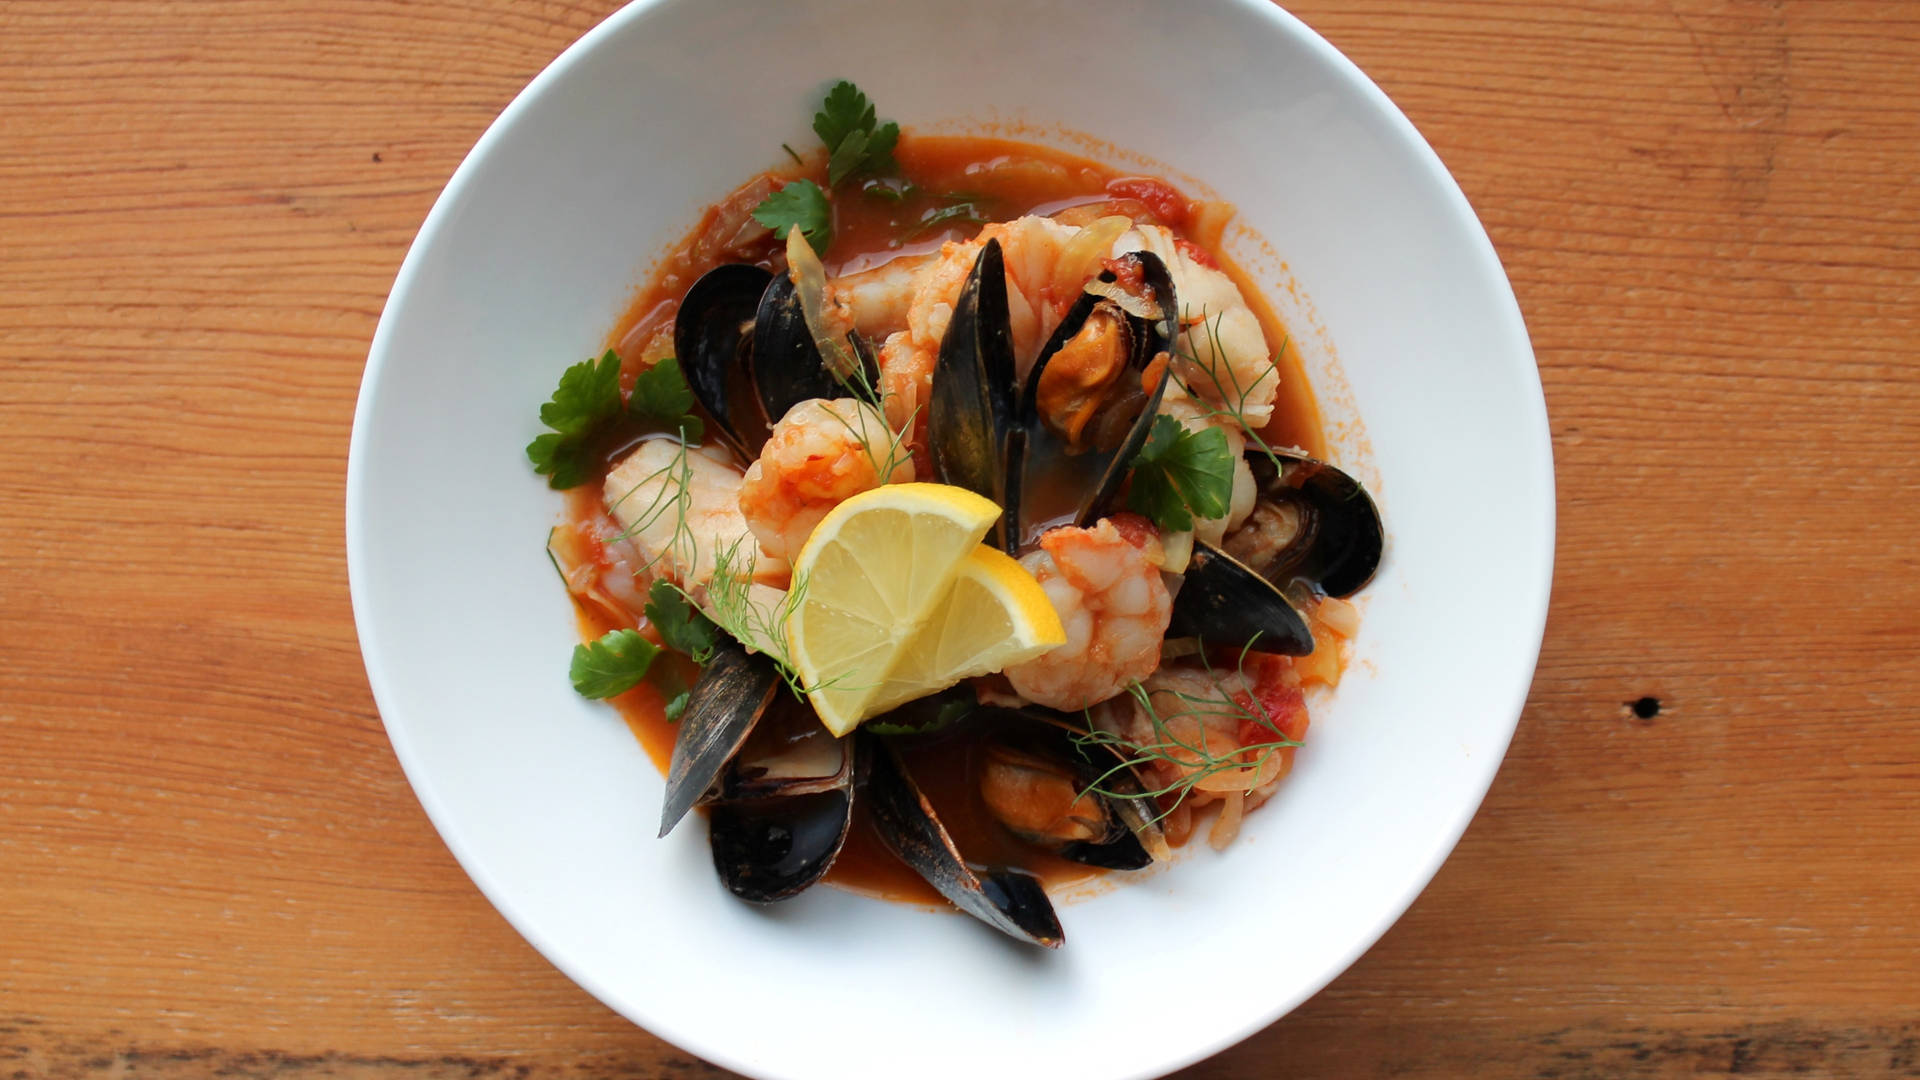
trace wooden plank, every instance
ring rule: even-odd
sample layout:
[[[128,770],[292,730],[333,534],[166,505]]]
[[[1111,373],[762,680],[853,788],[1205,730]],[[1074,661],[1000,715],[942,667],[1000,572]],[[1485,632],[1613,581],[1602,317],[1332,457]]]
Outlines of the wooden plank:
[[[1920,688],[1920,378],[1920,7],[1895,0],[1598,0],[1547,6],[1514,0],[1315,0],[1295,6],[1400,102],[1461,180],[1507,264],[1542,362],[1561,484],[1558,580],[1539,674],[1512,751],[1482,813],[1434,884],[1378,947],[1301,1011],[1185,1076],[1920,1076]],[[0,761],[0,1076],[503,1077],[723,1075],[626,1024],[553,971],[485,904],[431,831],[388,750],[358,661],[340,543],[346,436],[368,339],[401,256],[440,186],[494,114],[559,50],[612,9],[610,3],[355,0],[12,0],[0,21]]]

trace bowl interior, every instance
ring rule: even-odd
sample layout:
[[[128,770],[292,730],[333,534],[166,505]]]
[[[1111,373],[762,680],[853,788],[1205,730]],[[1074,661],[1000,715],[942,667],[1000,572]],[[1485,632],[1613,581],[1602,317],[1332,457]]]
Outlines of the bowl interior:
[[[721,4],[662,0],[618,13],[558,60],[499,119],[449,185],[408,255],[375,339],[356,420],[349,477],[348,548],[355,610],[371,683],[402,764],[448,845],[504,915],[557,965],[613,1008],[691,1051],[753,1076],[803,1078],[973,1074],[983,1054],[1089,1078],[1157,1075],[1247,1036],[1320,988],[1376,939],[1425,884],[1476,808],[1512,734],[1540,640],[1552,553],[1552,480],[1543,404],[1525,332],[1499,264],[1463,197],[1413,128],[1357,70],[1294,19],[1256,0],[1188,4],[985,1],[964,5],[858,0]],[[819,90],[838,76],[856,80],[888,116],[927,130],[1000,130],[1057,143],[1077,131],[1236,203],[1248,228],[1235,251],[1285,303],[1346,461],[1375,485],[1391,530],[1388,561],[1369,591],[1355,659],[1339,692],[1319,704],[1295,774],[1223,857],[1196,851],[1171,869],[1064,907],[1068,946],[1056,955],[1020,948],[965,918],[818,889],[772,910],[732,903],[715,881],[699,822],[654,840],[661,777],[612,711],[574,696],[564,674],[575,637],[569,603],[540,550],[560,508],[521,453],[560,369],[595,350],[649,264],[711,201],[803,140]],[[1464,507],[1454,473],[1471,460],[1485,494]],[[1091,18],[1130,33],[1085,33]]]

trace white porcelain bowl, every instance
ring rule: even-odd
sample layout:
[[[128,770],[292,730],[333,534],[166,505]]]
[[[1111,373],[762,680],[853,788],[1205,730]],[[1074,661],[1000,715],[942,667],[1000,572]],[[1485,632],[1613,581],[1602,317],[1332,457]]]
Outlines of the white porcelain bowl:
[[[1554,508],[1548,427],[1527,335],[1501,266],[1464,197],[1410,123],[1360,71],[1301,23],[1261,1],[1057,0],[727,2],[658,0],[623,9],[561,56],[499,117],[445,189],[403,265],[374,340],[356,417],[348,479],[347,538],[353,598],[369,679],[401,763],[445,841],[488,898],[551,961],[612,1008],[691,1052],[757,1078],[976,1077],[989,1062],[1010,1076],[1153,1077],[1229,1046],[1290,1010],[1354,961],[1414,899],[1465,828],[1503,756],[1531,678],[1549,594]],[[699,822],[654,839],[662,778],[611,709],[577,698],[565,677],[575,622],[541,547],[561,508],[522,456],[560,369],[594,352],[650,264],[715,199],[805,139],[817,94],[839,76],[859,82],[887,116],[924,131],[1003,130],[1084,150],[1067,132],[1109,142],[1191,187],[1236,202],[1248,227],[1231,246],[1282,304],[1334,426],[1336,457],[1373,485],[1390,527],[1388,559],[1366,596],[1356,657],[1339,692],[1319,702],[1296,772],[1225,855],[1194,850],[1169,869],[1063,906],[1068,943],[1057,955],[1015,945],[970,919],[819,888],[772,910],[733,902],[716,882]]]

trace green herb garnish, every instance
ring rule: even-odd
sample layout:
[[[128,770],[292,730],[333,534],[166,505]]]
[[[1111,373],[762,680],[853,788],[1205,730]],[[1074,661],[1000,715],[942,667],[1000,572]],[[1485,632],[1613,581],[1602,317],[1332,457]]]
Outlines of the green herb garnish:
[[[802,179],[789,182],[766,198],[752,213],[753,219],[771,229],[779,237],[786,237],[792,228],[798,227],[815,252],[823,255],[832,240],[831,209],[825,192],[811,180]]]
[[[1172,690],[1149,691],[1138,680],[1129,684],[1126,691],[1151,724],[1152,736],[1141,742],[1129,739],[1119,733],[1093,726],[1091,711],[1087,712],[1088,730],[1073,735],[1073,741],[1081,747],[1104,747],[1116,760],[1085,789],[1115,799],[1152,799],[1162,807],[1151,820],[1157,822],[1178,808],[1202,781],[1218,775],[1238,772],[1257,780],[1274,754],[1303,744],[1287,736],[1280,718],[1273,716],[1250,686],[1245,694],[1229,694],[1203,658],[1203,665],[1219,696],[1200,696]],[[1212,739],[1204,734],[1209,725],[1202,719],[1199,738],[1182,737],[1168,722],[1182,716],[1223,720],[1270,733],[1273,737],[1235,747],[1223,753],[1215,752]],[[1115,778],[1130,775],[1144,782],[1137,770],[1158,764],[1170,765],[1178,777],[1160,787],[1134,792],[1123,784],[1110,784]],[[1237,671],[1246,682],[1245,661],[1253,643],[1240,651]],[[1165,716],[1154,699],[1167,698],[1173,702]]]
[[[920,189],[912,183],[903,181],[890,182],[883,180],[869,180],[862,185],[861,190],[867,197],[886,202],[897,204],[918,193]]]
[[[690,699],[690,691],[682,690],[666,703],[664,710],[664,719],[670,723],[677,723],[685,711]]]
[[[676,426],[682,438],[695,443],[703,436],[703,423],[687,413],[694,401],[676,360],[669,357],[638,373],[630,399],[623,405],[619,383],[621,360],[611,348],[597,360],[589,359],[566,369],[551,399],[540,408],[540,421],[553,430],[536,437],[525,450],[537,473],[548,476],[550,487],[563,490],[584,484],[598,469],[594,440],[626,416],[667,426]]]
[[[875,174],[891,170],[895,164],[891,155],[899,136],[899,126],[892,121],[878,125],[875,109],[864,94],[852,82],[841,80],[830,89],[813,121],[813,129],[829,150],[829,185],[837,187],[843,180],[860,173]]]
[[[600,699],[609,698],[631,689],[644,679],[659,648],[633,629],[612,630],[595,641],[575,646],[570,667],[570,676],[574,690],[586,697]]]
[[[899,736],[923,735],[943,729],[967,717],[979,708],[977,692],[965,682],[948,689],[905,704],[861,725],[867,731],[876,735]]]
[[[663,425],[678,427],[681,437],[691,443],[698,443],[704,434],[704,425],[695,417],[688,415],[695,401],[677,359],[667,357],[637,374],[628,402],[628,412],[631,416]]]
[[[990,220],[981,206],[971,201],[963,201],[948,206],[930,209],[921,215],[913,235],[918,236],[937,229],[958,224],[984,225]]]
[[[1211,425],[1198,432],[1186,430],[1177,420],[1165,415],[1156,417],[1149,437],[1134,459],[1128,507],[1152,519],[1163,531],[1190,531],[1194,517],[1217,518],[1227,514],[1232,493],[1233,463],[1224,431]]]
[[[620,359],[611,348],[597,362],[590,358],[565,370],[550,400],[540,407],[540,421],[554,431],[537,436],[525,449],[538,474],[548,475],[551,488],[564,490],[585,483],[597,465],[587,443],[594,435],[623,414],[619,383]]]
[[[667,581],[661,580],[652,584],[644,612],[649,621],[659,632],[663,642],[667,647],[683,654],[696,663],[703,664],[710,660],[720,630],[693,606],[681,590]]]

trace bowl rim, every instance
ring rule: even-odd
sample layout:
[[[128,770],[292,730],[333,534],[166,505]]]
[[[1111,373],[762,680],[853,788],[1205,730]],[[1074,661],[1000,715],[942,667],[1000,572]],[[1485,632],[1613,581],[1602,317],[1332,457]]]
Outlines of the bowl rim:
[[[369,471],[367,427],[389,358],[393,323],[387,316],[413,292],[423,252],[447,225],[452,209],[498,143],[540,96],[627,24],[681,0],[630,0],[571,43],[526,84],[491,122],[449,178],[408,246],[372,337],[355,408],[346,473],[344,520],[348,577],[357,637],[375,705],[402,771],[443,843],[488,902],[545,960],[610,1010],[673,1046],[745,1076],[770,1075],[723,1045],[699,1038],[664,1016],[644,1016],[592,973],[564,959],[532,920],[505,900],[506,891],[463,841],[403,725],[388,720],[394,698],[364,591],[370,558],[364,495]],[[1250,1038],[1300,1006],[1345,972],[1400,920],[1450,856],[1486,797],[1517,729],[1538,662],[1550,601],[1557,536],[1557,497],[1551,436],[1537,361],[1511,282],[1481,221],[1450,171],[1408,117],[1360,67],[1294,14],[1269,0],[1214,0],[1265,20],[1273,30],[1311,51],[1403,141],[1425,172],[1424,178],[1465,226],[1473,259],[1488,269],[1495,288],[1489,299],[1504,332],[1524,350],[1529,409],[1514,421],[1530,430],[1543,474],[1541,577],[1535,582],[1517,582],[1518,607],[1529,611],[1521,640],[1531,642],[1518,685],[1506,688],[1503,716],[1511,717],[1497,741],[1498,752],[1476,759],[1475,798],[1463,802],[1405,892],[1385,908],[1386,915],[1317,976],[1277,999],[1247,1025],[1114,1076],[1113,1080],[1149,1080],[1202,1061]]]

